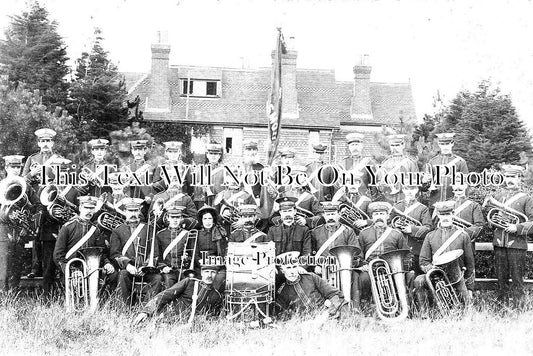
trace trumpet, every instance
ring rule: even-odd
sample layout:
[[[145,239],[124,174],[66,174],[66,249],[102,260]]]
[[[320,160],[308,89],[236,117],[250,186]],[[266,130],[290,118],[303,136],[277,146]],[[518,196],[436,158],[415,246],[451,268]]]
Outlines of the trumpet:
[[[23,177],[16,176],[6,178],[0,182],[0,202],[1,208],[12,224],[16,226],[22,226],[30,235],[34,235],[36,233],[35,222],[33,216],[31,216],[28,208],[29,202],[28,198],[26,194],[27,186],[26,180]]]
[[[463,250],[458,249],[456,250],[448,251],[436,257],[434,255],[433,265],[439,267],[433,268],[426,273],[426,282],[439,310],[442,315],[448,314],[452,309],[460,306],[460,302],[453,286],[463,278],[463,274],[460,268],[458,260],[463,254]],[[456,281],[450,282],[448,275],[449,275]]]
[[[59,193],[59,188],[54,185],[49,185],[44,188],[40,195],[40,200],[42,204],[46,207],[48,212],[51,217],[57,221],[62,224],[69,220],[77,214],[78,210],[77,206],[73,203],[67,200],[64,195]]]
[[[87,310],[91,312],[97,311],[98,303],[99,273],[100,260],[104,249],[100,247],[92,247],[83,249],[79,251],[83,258],[73,258],[68,261],[65,268],[65,304],[67,311],[82,311]],[[74,264],[78,264],[77,268]]]
[[[507,206],[503,203],[501,203],[492,197],[488,196],[485,200],[482,206],[482,209],[488,208],[490,209],[487,214],[487,221],[492,225],[498,228],[505,229],[510,225],[514,225],[528,221],[528,217],[524,214],[514,209]]]
[[[408,310],[407,291],[405,283],[405,277],[403,269],[403,260],[411,251],[407,249],[391,251],[370,262],[368,271],[370,278],[372,290],[372,294],[376,305],[376,309],[378,316],[382,321],[391,322],[404,320],[408,314]]]
[[[407,225],[422,226],[422,223],[414,218],[409,216],[395,207],[394,206],[392,210],[396,215],[392,218],[391,223],[392,227],[399,229],[400,229]]]

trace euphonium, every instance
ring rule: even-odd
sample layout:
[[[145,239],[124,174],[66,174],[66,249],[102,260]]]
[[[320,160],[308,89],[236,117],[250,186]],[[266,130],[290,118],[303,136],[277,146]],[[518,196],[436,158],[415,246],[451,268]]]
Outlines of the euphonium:
[[[366,220],[370,219],[368,215],[362,210],[355,205],[352,201],[348,201],[348,203],[344,203],[340,204],[339,209],[341,222],[351,227],[353,227],[357,220]]]
[[[9,176],[0,182],[0,202],[1,208],[12,224],[24,227],[30,234],[35,233],[35,225],[32,217],[28,209],[28,198],[26,194],[27,184],[25,179],[19,176]]]
[[[351,301],[352,295],[351,297],[352,274],[353,269],[352,264],[353,256],[359,253],[360,249],[354,246],[343,245],[333,247],[329,250],[330,254],[337,259],[337,267],[336,271],[338,279],[340,282],[340,288],[343,293],[345,300]]]
[[[125,222],[125,216],[114,208],[112,204],[107,201],[107,193],[103,193],[103,197],[101,197],[99,202],[100,206],[96,205],[95,214],[99,213],[97,220],[97,224],[105,230],[112,231]]]
[[[67,200],[63,195],[59,193],[58,187],[54,185],[47,185],[42,191],[40,195],[40,200],[43,205],[47,207],[48,212],[50,216],[59,222],[63,224],[77,214],[77,206],[73,203]]]
[[[65,305],[68,311],[83,311],[87,310],[91,312],[97,311],[98,303],[99,273],[100,260],[104,249],[100,247],[89,247],[91,248],[80,249],[79,253],[84,257],[82,258],[73,258],[68,261],[65,268]],[[77,268],[72,265],[76,263],[80,265]]]
[[[395,207],[394,206],[392,210],[395,214],[391,221],[391,226],[398,229],[402,228],[402,227],[407,225],[422,226],[422,223],[414,218],[409,216]]]
[[[494,226],[502,229],[506,229],[509,225],[514,224],[522,223],[528,221],[528,217],[524,214],[514,209],[507,206],[503,203],[501,203],[492,197],[487,197],[484,202],[482,208],[490,208],[487,214],[487,221]]]
[[[458,262],[459,258],[463,255],[463,250],[458,249],[443,253],[433,259],[433,265],[439,267],[429,270],[426,274],[426,281],[430,291],[441,314],[445,315],[453,308],[460,306],[460,302],[453,286],[463,278],[463,275]],[[448,275],[454,280],[454,282],[450,282]]]
[[[407,249],[401,249],[388,252],[370,262],[368,271],[370,278],[373,296],[378,316],[381,320],[389,322],[404,320],[408,314],[408,308],[407,293],[403,265],[403,260],[411,251]]]
[[[223,198],[221,202],[229,209],[230,209],[230,217],[226,218],[227,217],[222,216],[223,220],[231,224],[237,222],[241,217],[238,209],[224,198]]]

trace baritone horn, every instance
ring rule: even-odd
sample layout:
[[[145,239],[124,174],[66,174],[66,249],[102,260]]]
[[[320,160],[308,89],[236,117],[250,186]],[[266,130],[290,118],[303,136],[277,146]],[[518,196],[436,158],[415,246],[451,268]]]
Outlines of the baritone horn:
[[[460,306],[460,302],[454,287],[453,286],[463,278],[463,274],[459,265],[459,259],[463,254],[464,250],[459,249],[454,250],[443,253],[438,256],[434,256],[432,264],[438,267],[430,269],[426,274],[426,282],[439,310],[442,315],[448,314],[452,309]],[[454,281],[450,282],[451,277]]]
[[[514,224],[514,225],[528,221],[528,217],[524,214],[514,209],[509,207],[490,196],[485,199],[481,209],[490,208],[487,214],[487,221],[492,225],[502,229],[506,229],[509,225]]]
[[[391,225],[395,228],[400,229],[405,226],[407,225],[422,226],[421,222],[414,218],[409,216],[395,207],[394,206],[392,210],[395,214],[391,221]]]
[[[329,250],[330,254],[337,259],[337,268],[334,272],[337,274],[337,278],[340,282],[340,288],[343,293],[344,297],[346,301],[351,301],[352,297],[351,295],[352,275],[353,270],[352,265],[353,256],[359,253],[360,249],[355,246],[342,245],[333,247]]]
[[[69,220],[74,216],[75,216],[78,210],[77,206],[74,203],[67,200],[63,193],[59,193],[59,188],[54,185],[47,185],[42,191],[40,195],[40,199],[41,203],[46,207],[48,212],[50,216],[62,224]]]
[[[361,209],[356,206],[351,200],[347,203],[343,203],[339,205],[340,218],[342,222],[346,224],[352,228],[357,220],[370,220],[369,216]]]
[[[111,203],[108,202],[108,193],[104,192],[100,198],[97,205],[95,210],[95,214],[99,213],[97,220],[97,224],[104,229],[108,231],[112,231],[125,222],[125,216],[116,209],[114,207]]]
[[[0,202],[1,208],[11,223],[18,226],[22,226],[30,235],[34,235],[36,231],[34,219],[30,214],[28,207],[29,202],[28,197],[26,194],[27,186],[26,180],[19,176],[10,176],[0,182]]]
[[[84,311],[95,312],[98,306],[98,297],[100,262],[101,257],[104,249],[100,247],[90,247],[78,251],[82,256],[82,258],[73,258],[68,261],[65,268],[65,304],[67,311]]]
[[[403,269],[403,260],[410,254],[410,249],[402,249],[388,252],[373,260],[369,264],[369,273],[373,296],[378,316],[382,321],[389,322],[394,322],[404,320],[408,314],[408,310],[407,291],[405,283],[405,272]]]

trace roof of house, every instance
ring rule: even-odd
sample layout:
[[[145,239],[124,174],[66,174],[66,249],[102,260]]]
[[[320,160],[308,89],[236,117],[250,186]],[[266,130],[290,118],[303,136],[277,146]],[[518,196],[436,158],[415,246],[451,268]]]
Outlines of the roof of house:
[[[231,125],[255,125],[266,126],[266,107],[271,83],[271,68],[243,69],[211,67],[170,66],[171,112],[166,114],[145,112],[145,119],[163,118],[165,120],[186,120],[187,97],[180,95],[180,79],[188,78],[220,80],[222,85],[221,98],[189,98],[188,122]],[[282,118],[282,127],[338,128],[341,122],[350,121],[350,111],[353,82],[336,81],[334,70],[310,69],[296,69],[296,82],[298,101],[299,119]],[[403,116],[406,120],[417,120],[410,83],[374,83],[370,82],[370,91],[373,120],[358,120],[357,124],[384,125],[399,124],[399,117]],[[130,73],[124,73],[130,99],[140,95],[142,108],[144,108],[146,98],[149,94],[151,75],[144,73]]]

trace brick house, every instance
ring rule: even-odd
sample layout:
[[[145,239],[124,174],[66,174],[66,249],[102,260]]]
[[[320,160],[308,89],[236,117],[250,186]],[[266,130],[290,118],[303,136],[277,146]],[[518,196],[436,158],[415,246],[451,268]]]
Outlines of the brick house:
[[[152,61],[150,73],[124,73],[130,100],[139,94],[145,120],[210,125],[209,135],[203,141],[213,140],[223,144],[226,161],[238,160],[242,154],[242,141],[248,139],[258,140],[261,159],[265,161],[267,130],[266,108],[271,82],[271,68],[232,68],[173,65],[169,64],[170,45],[161,43],[151,45]],[[282,128],[279,148],[289,147],[296,151],[296,163],[308,163],[312,151],[310,145],[321,142],[329,146],[330,160],[337,161],[348,153],[344,138],[349,131],[364,132],[366,137],[365,153],[372,155],[380,153],[381,148],[377,145],[374,135],[384,124],[392,127],[399,126],[401,116],[405,122],[416,122],[416,116],[410,83],[376,83],[370,81],[371,69],[365,57],[353,67],[354,81],[336,81],[334,70],[297,68],[297,54],[291,37],[288,53],[282,57],[282,72],[283,100]]]

